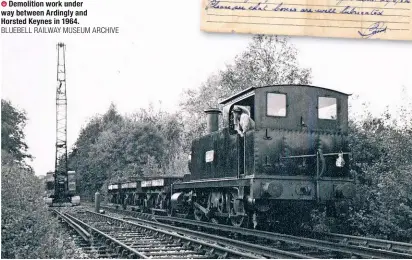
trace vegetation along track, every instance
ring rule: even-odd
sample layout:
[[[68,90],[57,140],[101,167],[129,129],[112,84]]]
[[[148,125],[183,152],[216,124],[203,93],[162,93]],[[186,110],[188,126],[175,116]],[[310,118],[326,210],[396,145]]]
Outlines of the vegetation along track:
[[[115,217],[97,213],[86,210],[73,210],[63,213],[57,213],[71,223],[73,228],[77,230],[81,233],[89,233],[81,235],[87,240],[90,237],[96,237],[105,242],[108,248],[116,254],[115,258],[169,258],[177,258],[181,259],[186,258],[245,258],[249,259],[276,258],[309,258],[304,255],[275,249],[266,248],[261,246],[243,242],[239,242],[235,240],[180,228],[151,221],[139,222],[133,222],[120,219]]]
[[[131,211],[121,210],[110,207],[102,207],[109,211],[140,218],[141,219],[151,219],[160,222],[193,229],[215,234],[224,235],[228,237],[236,237],[237,240],[250,241],[268,248],[276,248],[280,250],[291,251],[317,258],[383,258],[408,259],[412,258],[412,244],[368,238],[327,233],[318,233],[316,237],[311,238],[307,237],[301,237],[256,230],[241,228],[230,226],[179,218],[164,216],[160,216]]]

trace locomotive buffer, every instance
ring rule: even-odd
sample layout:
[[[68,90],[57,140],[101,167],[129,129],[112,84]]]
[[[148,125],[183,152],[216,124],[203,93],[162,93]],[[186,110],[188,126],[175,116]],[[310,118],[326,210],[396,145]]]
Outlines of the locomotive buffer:
[[[53,175],[48,177],[47,181],[48,183],[48,196],[46,199],[46,204],[53,206],[72,206],[80,204],[80,197],[76,195],[76,178],[75,171],[68,171],[67,152],[67,106],[66,83],[65,52],[66,46],[62,43],[58,43],[57,48],[58,52],[57,73],[57,80],[58,82],[56,92],[56,135],[55,170]]]

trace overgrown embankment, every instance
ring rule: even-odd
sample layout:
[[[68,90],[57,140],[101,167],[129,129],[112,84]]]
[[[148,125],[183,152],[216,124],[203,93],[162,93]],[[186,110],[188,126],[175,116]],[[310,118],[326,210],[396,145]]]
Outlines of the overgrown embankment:
[[[44,204],[43,199],[44,189],[42,181],[35,175],[33,171],[25,162],[30,156],[27,152],[27,146],[24,140],[24,134],[23,130],[27,119],[25,113],[13,107],[10,102],[2,100],[1,116],[2,124],[1,179],[1,238],[2,242],[1,247],[1,258],[44,258],[81,258],[82,256],[77,250],[73,242],[67,232],[49,213],[47,208]]]

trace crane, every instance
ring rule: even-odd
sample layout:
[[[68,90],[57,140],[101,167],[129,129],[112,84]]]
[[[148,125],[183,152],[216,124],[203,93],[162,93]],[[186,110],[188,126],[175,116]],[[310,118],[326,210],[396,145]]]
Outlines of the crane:
[[[47,178],[49,194],[46,199],[46,203],[52,206],[79,205],[80,203],[80,197],[76,193],[76,175],[75,171],[69,171],[67,157],[68,159],[67,142],[67,105],[66,82],[66,74],[65,57],[66,45],[63,43],[57,43],[57,77],[56,100],[56,128],[55,161],[55,172],[49,172]]]

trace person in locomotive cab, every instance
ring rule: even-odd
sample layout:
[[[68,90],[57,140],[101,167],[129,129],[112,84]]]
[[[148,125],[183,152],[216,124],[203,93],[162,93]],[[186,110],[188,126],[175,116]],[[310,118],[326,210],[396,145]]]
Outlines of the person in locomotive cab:
[[[232,111],[234,116],[234,127],[235,131],[237,131],[241,137],[244,137],[244,135],[247,131],[255,128],[255,123],[251,118],[250,113],[248,109],[242,106],[235,106]]]

